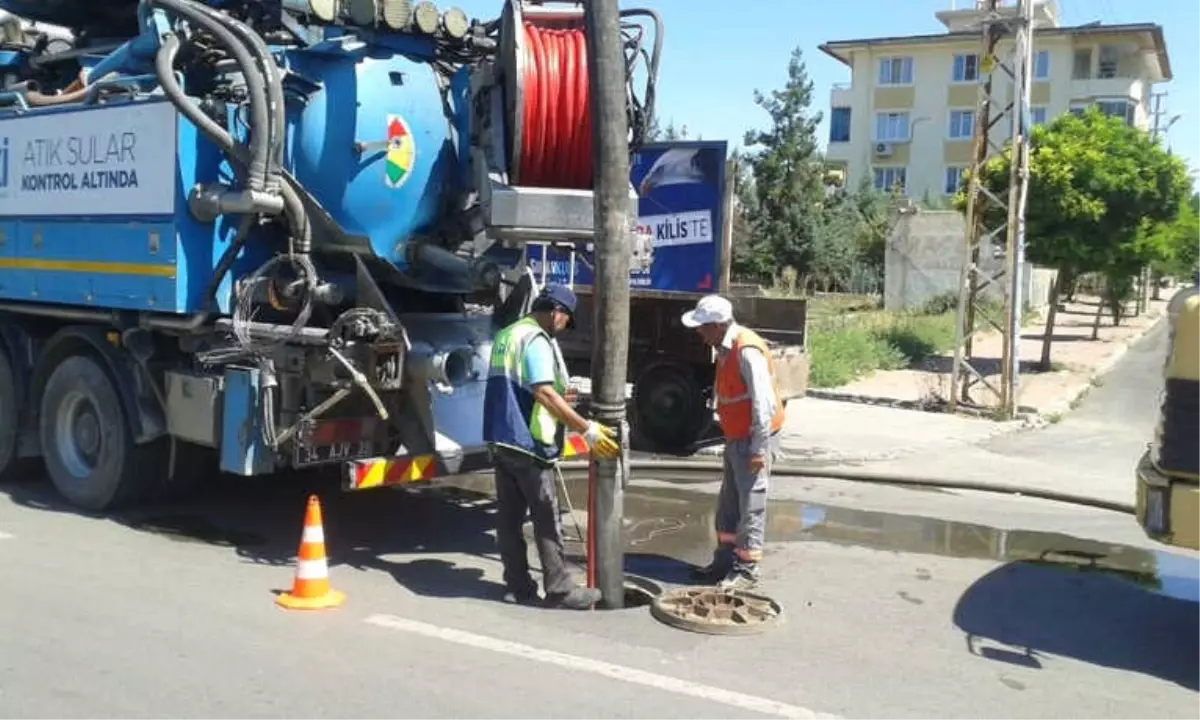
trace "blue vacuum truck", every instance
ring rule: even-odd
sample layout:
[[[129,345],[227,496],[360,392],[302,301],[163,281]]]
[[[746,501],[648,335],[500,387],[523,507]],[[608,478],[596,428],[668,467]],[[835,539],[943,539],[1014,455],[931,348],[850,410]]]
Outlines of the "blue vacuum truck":
[[[0,0],[0,363],[0,475],[11,476],[40,460],[57,490],[74,506],[96,512],[186,490],[222,471],[245,477],[336,463],[352,491],[487,468],[481,418],[492,336],[527,310],[539,286],[525,262],[528,242],[593,243],[591,124],[583,12],[577,4],[544,5],[508,0],[495,21],[470,20],[461,9],[395,0]],[[663,27],[653,11],[624,10],[621,17],[627,57],[631,149],[639,144],[650,117]],[[631,264],[649,264],[650,238],[630,227]]]

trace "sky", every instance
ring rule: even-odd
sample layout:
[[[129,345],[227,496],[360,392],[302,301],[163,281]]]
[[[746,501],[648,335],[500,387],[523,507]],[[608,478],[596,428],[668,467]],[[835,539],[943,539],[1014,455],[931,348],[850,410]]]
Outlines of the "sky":
[[[752,102],[753,89],[772,90],[784,85],[789,54],[796,46],[802,50],[814,88],[814,109],[828,115],[831,84],[850,82],[850,69],[817,50],[822,42],[870,37],[944,32],[934,13],[951,7],[951,0],[666,0],[621,0],[621,8],[650,7],[661,13],[665,28],[655,110],[664,124],[686,125],[690,136],[702,135],[705,140],[726,139],[732,148],[740,145],[746,130],[766,126],[769,117]],[[1170,147],[1194,169],[1200,167],[1200,2],[1194,0],[1059,0],[1063,26],[1098,21],[1108,24],[1146,22],[1162,24],[1175,80],[1156,87],[1169,93],[1165,100],[1166,118],[1182,115],[1169,132]],[[489,18],[499,15],[500,0],[455,0],[470,16]],[[823,143],[828,133],[823,122],[818,135]],[[957,0],[961,9],[971,0]]]

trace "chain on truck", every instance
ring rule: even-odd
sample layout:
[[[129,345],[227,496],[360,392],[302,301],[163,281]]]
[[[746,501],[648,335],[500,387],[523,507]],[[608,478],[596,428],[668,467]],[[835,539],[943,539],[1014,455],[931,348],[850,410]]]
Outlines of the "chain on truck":
[[[543,5],[507,0],[495,21],[471,21],[460,9],[402,0],[0,0],[4,86],[0,103],[0,471],[7,475],[40,458],[57,490],[76,506],[98,511],[188,486],[220,470],[244,477],[304,466],[340,464],[346,489],[370,488],[488,467],[480,422],[492,335],[527,310],[538,285],[526,266],[526,242],[594,242],[590,106],[582,9],[576,4]],[[632,147],[639,143],[651,113],[662,26],[652,11],[626,10],[621,14]],[[634,267],[649,263],[649,238],[630,235]]]

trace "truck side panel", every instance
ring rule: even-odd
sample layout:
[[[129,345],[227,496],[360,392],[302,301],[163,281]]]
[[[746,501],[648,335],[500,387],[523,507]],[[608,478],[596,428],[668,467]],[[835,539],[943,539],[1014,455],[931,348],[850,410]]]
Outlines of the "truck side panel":
[[[8,144],[0,148],[0,299],[179,314],[195,312],[206,301],[202,294],[217,261],[233,234],[234,222],[223,217],[215,223],[201,223],[188,212],[187,195],[195,182],[210,182],[231,174],[219,151],[165,101],[143,101],[135,103],[75,107],[1,119]],[[220,309],[228,312],[228,276],[217,295]],[[263,259],[246,257],[241,264]]]

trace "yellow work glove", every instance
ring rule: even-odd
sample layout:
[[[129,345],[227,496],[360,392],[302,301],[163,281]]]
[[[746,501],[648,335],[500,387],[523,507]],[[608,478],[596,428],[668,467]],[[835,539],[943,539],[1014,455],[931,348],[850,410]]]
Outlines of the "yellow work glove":
[[[613,459],[617,457],[620,451],[619,446],[615,439],[616,434],[613,429],[600,424],[594,421],[589,421],[587,429],[583,435],[593,455],[602,459]]]

